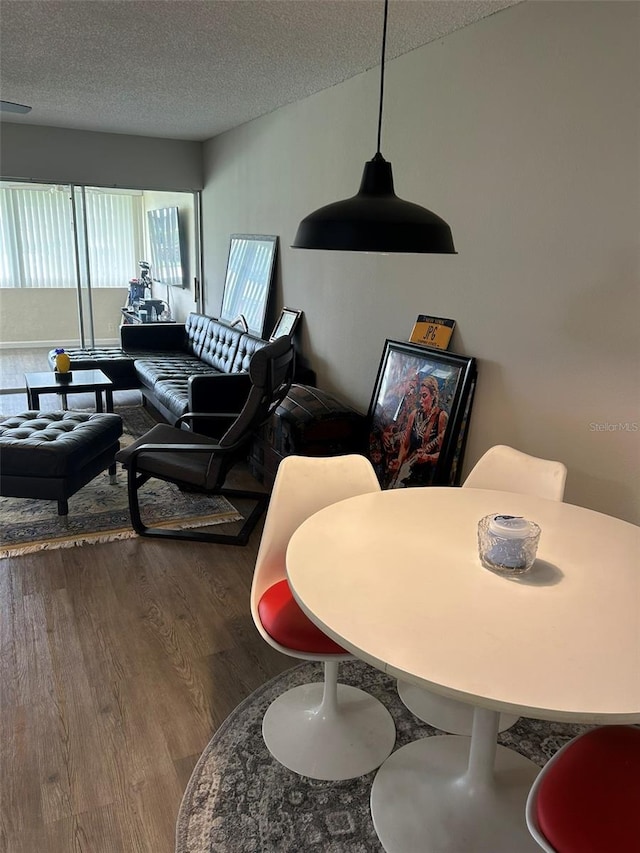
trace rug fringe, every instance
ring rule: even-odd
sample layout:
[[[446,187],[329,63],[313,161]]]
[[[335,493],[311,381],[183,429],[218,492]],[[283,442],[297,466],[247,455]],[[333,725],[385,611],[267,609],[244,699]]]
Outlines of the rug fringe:
[[[132,530],[122,530],[99,534],[83,534],[69,538],[43,540],[31,542],[0,549],[0,558],[19,556],[44,550],[53,550],[76,547],[86,544],[96,544],[132,538],[138,535]]]
[[[4,548],[0,547],[0,559],[19,556],[44,550],[52,550],[75,547],[90,544],[99,544],[139,537],[133,529],[121,529],[95,534],[87,533],[63,538],[34,541]],[[181,529],[188,529],[240,521],[244,517],[235,510],[219,513],[212,516],[203,516],[187,520],[177,519],[156,523],[152,526],[160,528],[170,528],[177,523]]]
[[[236,511],[220,512],[214,516],[202,516],[184,520],[180,519],[177,520],[180,528],[185,529],[194,528],[216,524],[237,522],[243,520],[243,516]],[[176,520],[168,520],[161,522],[154,522],[153,527],[164,528],[171,528],[175,526]]]

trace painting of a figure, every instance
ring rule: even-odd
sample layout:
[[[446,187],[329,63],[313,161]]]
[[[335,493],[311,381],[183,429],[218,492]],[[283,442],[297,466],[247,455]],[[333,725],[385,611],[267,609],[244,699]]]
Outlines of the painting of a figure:
[[[470,395],[475,379],[475,359],[387,340],[380,365],[369,412],[369,455],[383,489],[440,484],[450,484],[451,472],[459,469],[459,456],[465,445],[459,429],[467,426]],[[468,414],[462,424],[461,412]]]

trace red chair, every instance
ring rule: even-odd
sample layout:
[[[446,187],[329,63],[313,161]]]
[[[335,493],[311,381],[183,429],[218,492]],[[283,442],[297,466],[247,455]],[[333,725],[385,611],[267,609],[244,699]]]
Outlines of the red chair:
[[[571,740],[543,767],[530,792],[526,807],[526,818],[529,831],[540,847],[548,853],[637,853],[640,849],[640,728],[632,726],[604,726],[589,731]]]
[[[274,700],[264,714],[262,730],[265,744],[275,759],[292,771],[311,778],[336,781],[357,777],[375,769],[388,757],[394,745],[396,733],[392,717],[381,702],[361,689],[338,682],[338,664],[353,657],[325,634],[308,618],[294,599],[287,580],[285,558],[288,543],[295,530],[310,516],[327,506],[347,498],[381,490],[370,461],[359,455],[316,458],[292,455],[283,459],[278,468],[256,562],[251,592],[251,613],[258,631],[267,643],[282,653],[301,660],[323,662],[324,682],[314,682],[292,688]]]

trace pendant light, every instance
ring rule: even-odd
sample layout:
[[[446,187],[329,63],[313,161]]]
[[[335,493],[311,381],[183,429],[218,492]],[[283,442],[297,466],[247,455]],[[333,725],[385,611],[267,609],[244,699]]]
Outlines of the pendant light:
[[[19,114],[27,114],[32,110],[31,106],[24,105],[17,103],[8,101],[0,100],[0,112],[14,113]]]
[[[391,253],[456,253],[449,225],[439,216],[419,205],[400,199],[394,191],[391,163],[385,160],[380,151],[384,86],[384,68],[388,10],[388,0],[384,1],[384,9],[377,144],[377,153],[365,165],[360,189],[355,196],[327,205],[311,213],[300,222],[292,248]]]

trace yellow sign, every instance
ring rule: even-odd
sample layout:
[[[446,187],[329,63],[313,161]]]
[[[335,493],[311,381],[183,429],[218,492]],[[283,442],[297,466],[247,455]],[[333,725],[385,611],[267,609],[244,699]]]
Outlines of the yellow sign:
[[[410,337],[410,342],[416,343],[440,349],[447,349],[455,327],[455,321],[449,319],[437,318],[419,314]]]

